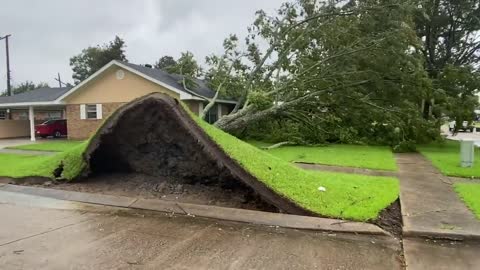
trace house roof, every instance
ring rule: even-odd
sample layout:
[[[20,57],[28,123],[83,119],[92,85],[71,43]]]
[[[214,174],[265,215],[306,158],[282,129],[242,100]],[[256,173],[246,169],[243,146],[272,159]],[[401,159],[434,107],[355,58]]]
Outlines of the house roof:
[[[34,103],[45,102],[49,102],[54,101],[61,96],[67,92],[71,88],[67,87],[61,87],[63,88],[58,87],[54,88],[46,87],[41,87],[30,91],[18,94],[12,96],[8,96],[0,97],[0,104],[8,104],[25,103],[29,103],[36,102]]]
[[[198,79],[195,80],[198,86],[194,89],[188,90],[184,89],[181,83],[182,76],[177,74],[170,74],[162,70],[147,67],[130,63],[118,61],[119,60],[112,60],[111,62],[103,67],[85,80],[68,91],[63,95],[59,97],[57,101],[61,101],[83,87],[83,85],[87,84],[105,71],[113,66],[121,67],[150,81],[166,88],[180,95],[180,100],[188,100],[192,99],[197,100],[207,100],[213,98],[216,92],[207,86],[206,82]],[[220,96],[216,101],[220,103],[229,103],[236,104],[236,100],[228,97]]]
[[[204,80],[195,79],[197,86],[193,89],[185,90],[181,84],[182,76],[177,74],[170,74],[162,70],[156,69],[134,64],[113,60],[85,80],[79,84],[72,88],[52,88],[46,87],[40,88],[27,92],[12,96],[0,97],[0,107],[19,106],[48,105],[63,104],[65,98],[80,89],[86,84],[114,65],[125,69],[179,94],[181,100],[190,100],[188,99],[201,100],[210,99],[214,97],[215,91],[209,88]],[[223,96],[220,96],[216,101],[220,103],[231,103],[235,104],[237,100]]]
[[[198,87],[193,88],[188,91],[184,89],[181,83],[183,76],[178,74],[171,74],[163,70],[152,68],[147,67],[140,65],[124,62],[120,62],[123,64],[137,71],[164,83],[188,93],[209,99],[215,97],[215,91],[208,87],[207,82],[203,80],[198,79],[194,79],[194,80]],[[234,101],[234,99],[223,96],[219,99],[230,100]]]

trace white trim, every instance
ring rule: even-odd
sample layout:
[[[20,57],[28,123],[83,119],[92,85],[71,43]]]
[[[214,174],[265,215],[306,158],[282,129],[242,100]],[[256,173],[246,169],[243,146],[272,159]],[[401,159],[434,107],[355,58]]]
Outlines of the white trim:
[[[55,100],[58,101],[62,100],[66,97],[70,95],[89,82],[102,73],[107,69],[113,65],[117,63],[115,62],[117,61],[113,60],[93,74],[83,81],[68,91],[58,98]]]
[[[199,117],[202,113],[204,109],[204,104],[201,102],[200,101],[198,108],[198,115]]]
[[[217,118],[220,119],[222,115],[222,111],[221,104],[217,103],[216,102],[217,108]]]
[[[0,104],[0,108],[17,107],[23,107],[38,106],[42,106],[61,105],[66,105],[62,102],[63,103],[53,101],[51,102],[30,102],[12,103],[8,103]]]
[[[180,95],[180,99],[182,100],[187,99],[192,99],[194,96],[190,94],[185,92],[185,91],[169,85],[165,83],[155,79],[145,74],[127,66],[121,63],[114,60],[114,63],[120,67],[121,67],[133,73],[142,77],[168,89]]]
[[[85,120],[86,118],[86,105],[84,104],[79,105],[80,107],[80,118],[81,120]]]
[[[103,118],[102,105],[103,104],[96,104],[96,107],[97,119],[101,119]]]
[[[220,103],[231,104],[235,104],[239,103],[237,101],[227,100],[217,99],[215,103]],[[210,102],[211,100],[212,99],[202,98],[195,97],[190,99],[184,99],[187,100],[199,100],[206,101]]]
[[[239,102],[235,101],[227,100],[222,100],[218,99],[217,98],[216,103],[223,103],[232,104],[236,104]]]
[[[32,141],[36,141],[35,132],[34,112],[34,107],[32,106],[30,106],[29,109],[29,117],[30,135],[30,140]]]

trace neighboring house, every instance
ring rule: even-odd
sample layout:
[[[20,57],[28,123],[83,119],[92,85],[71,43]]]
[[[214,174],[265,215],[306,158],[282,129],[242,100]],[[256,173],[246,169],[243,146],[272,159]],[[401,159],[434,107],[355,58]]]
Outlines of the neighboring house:
[[[41,117],[56,118],[61,111],[61,118],[67,119],[69,138],[74,139],[86,139],[96,130],[103,120],[124,104],[136,98],[155,92],[162,92],[185,102],[192,112],[199,114],[216,92],[208,88],[204,81],[197,80],[198,88],[185,90],[180,82],[181,76],[167,73],[164,71],[134,64],[117,61],[112,61],[81,83],[71,89],[63,88],[44,88],[9,97],[0,97],[0,119],[5,118],[3,125],[9,122],[22,122],[28,110],[28,119],[33,118],[40,120]],[[234,99],[221,97],[207,115],[206,120],[212,124],[220,117],[231,112],[236,103]],[[35,121],[28,121],[30,136],[34,141],[33,126]],[[0,120],[0,138],[7,136],[2,134],[2,121]],[[12,121],[8,115],[7,111],[11,113]]]

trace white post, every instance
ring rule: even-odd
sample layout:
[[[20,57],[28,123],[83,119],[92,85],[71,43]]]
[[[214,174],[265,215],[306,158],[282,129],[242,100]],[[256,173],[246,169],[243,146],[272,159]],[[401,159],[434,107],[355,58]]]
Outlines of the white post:
[[[35,134],[35,130],[34,113],[34,108],[35,107],[31,106],[29,108],[29,113],[30,131],[30,135],[31,141],[36,141]]]
[[[461,162],[461,167],[473,167],[474,161],[474,150],[475,152],[474,145],[474,141],[472,140],[461,140],[460,142]]]

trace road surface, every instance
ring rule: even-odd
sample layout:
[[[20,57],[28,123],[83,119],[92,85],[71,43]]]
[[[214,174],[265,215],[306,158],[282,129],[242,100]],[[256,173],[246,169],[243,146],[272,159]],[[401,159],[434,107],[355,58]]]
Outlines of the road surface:
[[[89,205],[7,192],[0,192],[0,264],[2,269],[203,269],[402,269],[400,243],[392,238],[333,234],[222,222],[194,217],[174,216],[143,211],[128,211],[118,208]]]

